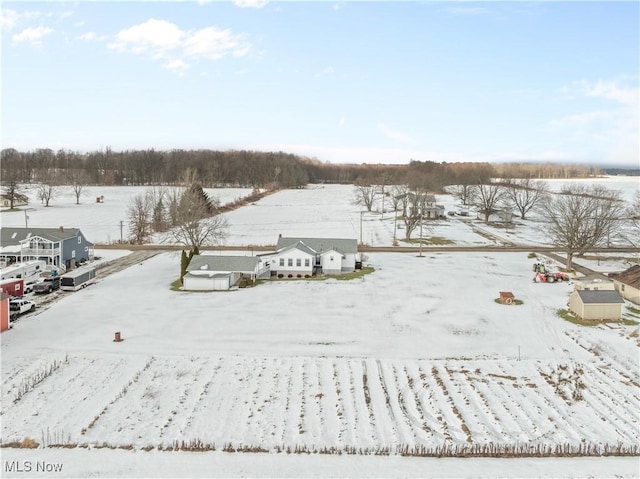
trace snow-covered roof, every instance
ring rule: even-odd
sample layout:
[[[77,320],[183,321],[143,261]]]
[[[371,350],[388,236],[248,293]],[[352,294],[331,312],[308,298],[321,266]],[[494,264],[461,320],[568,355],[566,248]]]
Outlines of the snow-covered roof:
[[[225,256],[203,255],[195,255],[191,260],[187,268],[187,272],[196,271],[223,271],[246,272],[254,272],[261,259],[254,256]]]
[[[0,239],[2,246],[12,245],[16,245],[30,237],[37,236],[52,242],[57,242],[76,237],[80,231],[78,228],[32,228],[10,227],[4,227],[0,229]]]
[[[357,239],[337,238],[309,238],[287,237],[279,237],[278,242],[276,246],[276,250],[280,251],[280,250],[296,244],[297,243],[302,243],[313,250],[312,253],[320,253],[331,249],[338,250],[347,254],[353,254],[357,253]]]

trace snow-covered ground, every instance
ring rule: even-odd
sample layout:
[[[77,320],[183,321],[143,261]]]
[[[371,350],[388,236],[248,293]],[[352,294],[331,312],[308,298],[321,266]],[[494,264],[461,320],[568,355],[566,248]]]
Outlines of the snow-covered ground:
[[[351,185],[309,185],[306,189],[282,190],[259,201],[226,214],[230,227],[224,245],[244,247],[275,244],[279,234],[291,236],[326,236],[349,237],[373,246],[392,246],[394,237],[394,221],[398,243],[403,246],[405,233],[402,220],[395,221],[392,212],[382,214],[378,211],[361,213],[359,208],[353,204],[354,190]],[[54,227],[62,226],[80,228],[88,239],[96,243],[112,243],[128,237],[127,207],[134,196],[142,194],[152,187],[93,187],[87,188],[80,205],[75,205],[75,197],[70,187],[60,187],[49,208],[42,206],[33,187],[26,190],[31,202],[25,210],[1,212],[2,225],[19,226]],[[515,219],[515,226],[507,229],[485,224],[472,212],[470,217],[448,217],[444,220],[424,221],[423,236],[427,240],[434,238],[432,244],[466,246],[497,245],[507,243],[538,246],[550,244],[551,238],[545,234],[545,221],[532,212],[526,220]],[[623,198],[630,202],[635,191],[640,190],[640,177],[608,177],[595,179],[593,181],[621,192]],[[223,189],[206,189],[208,194],[218,198],[224,205],[252,193],[250,189],[227,188]],[[437,202],[445,206],[445,212],[459,209],[452,195],[436,195]],[[573,182],[583,183],[588,180],[547,180],[551,191],[558,191],[566,184]],[[104,196],[104,203],[95,203],[95,196]],[[418,227],[411,237],[416,239],[420,232]],[[619,239],[613,238],[612,244],[620,243]],[[388,201],[385,208],[391,208]]]
[[[566,306],[571,283],[532,283],[532,261],[526,253],[438,253],[426,250],[424,254],[370,253],[368,262],[376,271],[351,281],[278,281],[224,293],[189,293],[169,290],[179,271],[179,255],[165,252],[71,294],[38,314],[20,319],[12,330],[2,334],[2,443],[31,438],[43,445],[80,444],[89,449],[1,449],[3,478],[25,476],[6,464],[62,463],[66,477],[640,477],[638,458],[442,459],[397,456],[398,446],[427,451],[444,444],[462,448],[472,444],[505,446],[612,445],[633,446],[640,443],[640,372],[638,366],[638,326],[582,327],[560,320],[555,311]],[[361,214],[351,203],[354,189],[346,184],[282,191],[227,214],[230,223],[228,245],[274,244],[278,235],[350,237],[359,239]],[[105,195],[105,203],[62,204],[28,211],[30,224],[41,226],[80,226],[88,236],[115,238],[129,198],[144,189],[111,189],[91,193]],[[458,245],[498,244],[506,239],[531,245],[539,229],[534,220],[519,233],[500,232],[470,218],[438,221],[424,235],[445,237]],[[393,215],[368,212],[362,215],[363,242],[389,246],[393,239]],[[588,267],[606,272],[627,267],[618,254],[582,259]],[[184,441],[215,445],[217,451],[201,453],[158,451]],[[512,291],[524,304],[505,307],[493,301],[502,290]],[[2,224],[22,224],[24,213],[2,213]],[[224,448],[260,447],[267,453],[222,452]],[[97,249],[104,262],[128,252]],[[387,449],[391,456],[347,455],[347,451],[373,452]],[[453,208],[453,197],[444,195],[437,200]],[[113,343],[114,332],[121,332],[124,342]],[[318,453],[324,450],[343,451],[341,456]],[[286,454],[298,447],[312,454]],[[228,192],[229,202],[243,194]],[[253,254],[246,246],[235,254]]]

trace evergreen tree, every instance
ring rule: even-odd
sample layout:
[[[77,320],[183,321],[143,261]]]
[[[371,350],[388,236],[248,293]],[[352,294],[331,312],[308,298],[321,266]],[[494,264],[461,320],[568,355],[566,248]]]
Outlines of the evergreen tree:
[[[187,269],[190,259],[185,251],[186,250],[182,250],[181,257],[181,266],[180,279],[181,283],[183,282],[183,278],[187,271]]]

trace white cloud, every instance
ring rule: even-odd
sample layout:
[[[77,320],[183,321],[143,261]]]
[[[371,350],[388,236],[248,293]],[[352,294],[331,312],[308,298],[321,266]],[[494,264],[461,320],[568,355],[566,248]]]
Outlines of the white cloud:
[[[343,116],[339,119],[338,124],[338,126],[342,127],[343,126],[344,126],[346,122],[346,118]]]
[[[14,10],[2,8],[0,11],[0,27],[4,30],[10,30],[16,26],[16,25],[24,20],[28,20],[42,16],[42,13],[37,11],[27,11],[20,13]]]
[[[76,37],[77,40],[90,41],[97,39],[97,37],[96,33],[92,32],[87,32]]]
[[[563,92],[570,100],[583,100],[587,98],[593,98],[602,100],[598,109],[570,115],[550,121],[549,126],[555,129],[566,131],[570,139],[591,145],[603,159],[612,163],[637,163],[640,155],[640,114],[639,91],[637,87],[622,86],[618,81],[610,81],[601,80],[594,82],[582,81],[573,83],[563,88]]]
[[[122,53],[148,54],[157,59],[170,60],[164,65],[180,65],[180,70],[184,71],[188,65],[185,59],[205,59],[216,60],[228,55],[237,56],[245,56],[249,51],[252,45],[245,41],[245,36],[241,34],[234,34],[228,29],[220,29],[216,27],[208,27],[198,30],[182,30],[176,24],[162,20],[152,19],[145,22],[120,31],[116,35],[115,40],[107,46]],[[175,62],[179,59],[180,63]]]
[[[149,51],[155,55],[161,56],[167,51],[173,49],[178,48],[183,40],[185,33],[174,24],[163,20],[151,19],[143,23],[123,30],[117,33],[115,42],[111,43],[108,47],[118,51],[123,52],[141,53]]]
[[[268,4],[270,0],[233,0],[233,4],[241,8],[262,8]]]
[[[179,74],[183,74],[190,66],[180,59],[173,59],[164,64],[163,67],[164,68]]]
[[[393,140],[403,142],[407,142],[411,141],[410,136],[404,133],[394,130],[393,130],[383,123],[379,123],[378,126],[379,131],[389,138]]]
[[[17,34],[13,35],[12,39],[13,43],[29,43],[34,46],[38,46],[42,44],[42,38],[52,33],[54,29],[42,26],[31,28],[25,29]]]
[[[208,27],[203,29],[187,34],[182,46],[185,54],[192,57],[198,57],[212,59],[216,60],[230,54],[237,57],[246,55],[250,49],[250,45],[244,41],[244,35],[235,35],[228,29],[222,30],[215,27]]]

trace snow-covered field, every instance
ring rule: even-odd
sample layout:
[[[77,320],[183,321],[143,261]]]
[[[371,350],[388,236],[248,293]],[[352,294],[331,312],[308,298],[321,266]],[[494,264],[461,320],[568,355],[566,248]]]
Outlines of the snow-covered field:
[[[89,448],[1,449],[3,478],[25,476],[6,464],[63,463],[59,476],[89,477],[640,477],[639,457],[512,459],[443,459],[399,456],[397,452],[427,453],[444,444],[454,448],[490,445],[497,447],[632,447],[640,444],[640,386],[638,326],[582,327],[560,320],[555,311],[566,306],[571,283],[534,284],[527,253],[425,253],[423,258],[414,254],[370,253],[368,262],[376,272],[351,281],[278,281],[225,293],[188,293],[169,290],[179,271],[179,255],[165,252],[100,281],[88,289],[66,295],[49,309],[18,321],[13,329],[2,335],[2,443],[32,439],[43,445],[78,444]],[[278,193],[229,214],[231,245],[274,244],[278,235],[359,237],[360,214],[351,203],[352,187],[333,185]],[[442,221],[433,234],[453,239],[456,244],[496,244],[475,230],[473,219]],[[387,246],[393,239],[393,218],[372,213],[363,215],[363,240]],[[29,216],[71,226],[68,206],[29,211]],[[160,451],[184,443],[217,448],[204,453]],[[524,304],[505,307],[493,301],[504,290],[512,291]],[[75,211],[96,211],[117,197],[115,190],[105,194],[105,203],[80,205]],[[109,217],[94,217],[97,226],[115,219],[116,207]],[[222,452],[226,449],[261,449],[266,453]],[[106,261],[122,253],[97,250]],[[122,333],[124,342],[112,342],[116,330]],[[612,269],[620,260],[602,259]],[[126,193],[118,201],[126,210]],[[246,247],[237,254],[252,254]]]
[[[353,205],[354,191],[351,185],[309,185],[307,189],[280,191],[257,202],[226,214],[230,227],[224,245],[243,247],[275,244],[279,234],[294,236],[327,236],[356,238],[366,244],[377,246],[392,246],[394,236],[394,217],[393,213],[365,212],[361,214],[358,207]],[[26,210],[1,212],[2,224],[6,226],[24,226],[27,221],[31,227],[76,227],[81,229],[87,238],[95,243],[113,243],[128,237],[127,207],[134,196],[145,193],[150,187],[93,187],[87,188],[80,205],[75,205],[75,197],[70,187],[61,187],[48,208],[40,204],[35,187],[26,190],[31,202]],[[544,232],[545,226],[544,220],[532,212],[526,220],[515,220],[515,227],[506,229],[484,224],[472,213],[471,217],[449,217],[445,220],[425,222],[423,238],[436,238],[433,244],[467,246],[497,245],[507,243],[526,245],[549,245],[551,240]],[[546,180],[552,191],[559,191],[564,184],[592,182],[620,191],[625,201],[630,201],[635,191],[640,190],[640,177],[608,177],[589,180]],[[206,189],[208,194],[218,198],[223,205],[251,193],[250,189],[228,188],[224,189]],[[445,205],[445,211],[456,211],[456,201],[452,195],[436,195],[437,203]],[[402,246],[405,233],[400,219],[397,223],[396,236]],[[104,203],[95,203],[95,196],[104,196]],[[415,239],[420,234],[417,229],[411,236]],[[613,237],[613,244],[619,241]],[[391,208],[387,201],[386,209]]]

